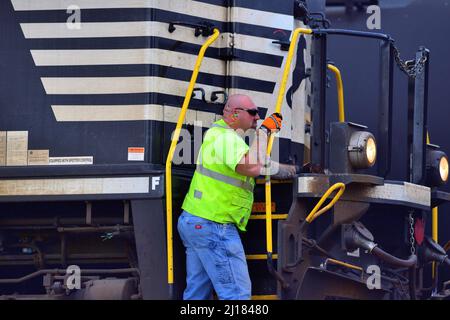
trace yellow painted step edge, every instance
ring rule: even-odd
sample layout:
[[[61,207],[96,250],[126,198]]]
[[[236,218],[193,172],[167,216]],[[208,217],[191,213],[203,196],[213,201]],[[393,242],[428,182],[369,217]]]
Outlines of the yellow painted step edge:
[[[246,255],[247,260],[267,260],[267,254],[254,254],[252,255]],[[278,255],[277,254],[273,254],[272,259],[277,259],[278,257]]]
[[[288,215],[289,214],[273,214],[272,216],[272,220],[283,220],[287,219]],[[264,214],[256,214],[252,215],[251,215],[249,219],[252,220],[264,220],[266,219],[266,215]]]
[[[279,300],[278,296],[276,295],[254,295],[250,298],[253,300]]]

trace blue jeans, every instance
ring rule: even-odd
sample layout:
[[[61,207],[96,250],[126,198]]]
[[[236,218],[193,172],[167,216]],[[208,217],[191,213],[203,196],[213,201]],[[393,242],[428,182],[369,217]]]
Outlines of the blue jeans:
[[[192,215],[185,211],[181,215],[178,220],[178,230],[186,250],[187,261],[186,265],[187,277],[187,285],[183,296],[184,300],[203,300],[212,298],[213,288],[220,300],[249,300],[251,297],[251,284],[245,255],[240,237],[234,224],[221,224]]]

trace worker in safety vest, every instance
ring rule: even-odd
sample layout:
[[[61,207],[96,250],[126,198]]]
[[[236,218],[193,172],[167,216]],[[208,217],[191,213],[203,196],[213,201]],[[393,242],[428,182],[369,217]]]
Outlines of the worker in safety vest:
[[[216,121],[206,133],[198,156],[196,169],[187,195],[182,206],[183,211],[178,221],[178,230],[186,248],[187,262],[187,286],[184,292],[184,299],[210,299],[214,289],[219,299],[251,299],[251,284],[245,255],[238,230],[244,231],[250,215],[253,202],[254,177],[277,172],[273,177],[281,179],[289,179],[296,175],[295,166],[275,163],[264,163],[268,135],[280,131],[282,119],[281,114],[273,114],[264,121],[259,130],[255,130],[259,119],[258,109],[249,96],[236,94],[229,97],[223,111],[223,119]],[[259,138],[249,147],[240,134],[249,130],[254,130]]]

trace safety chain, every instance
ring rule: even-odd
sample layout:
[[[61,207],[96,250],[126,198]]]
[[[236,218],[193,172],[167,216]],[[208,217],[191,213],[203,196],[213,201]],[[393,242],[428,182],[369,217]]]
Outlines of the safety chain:
[[[411,255],[415,255],[416,251],[415,246],[414,227],[414,224],[413,211],[410,211],[409,214],[409,227],[410,239],[411,251]]]
[[[394,58],[397,64],[397,65],[400,69],[402,71],[409,77],[414,78],[422,73],[426,60],[427,62],[427,57],[426,55],[422,55],[420,59],[413,64],[414,60],[404,61],[401,59],[399,50],[392,42],[392,46],[394,51]]]

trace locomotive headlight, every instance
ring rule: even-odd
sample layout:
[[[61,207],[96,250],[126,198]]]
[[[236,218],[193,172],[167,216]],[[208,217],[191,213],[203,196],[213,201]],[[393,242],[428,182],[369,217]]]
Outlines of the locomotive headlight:
[[[427,151],[427,162],[426,166],[427,172],[427,184],[432,187],[439,186],[447,183],[449,176],[449,164],[447,155],[442,151],[439,150],[437,146],[432,145],[428,145],[429,149]]]
[[[366,151],[366,155],[368,162],[370,165],[371,166],[375,163],[376,159],[376,144],[374,138],[370,137],[369,137],[367,141]]]
[[[442,156],[439,162],[439,168],[440,176],[443,182],[447,182],[449,173],[449,165],[448,160],[446,156]]]
[[[372,167],[376,161],[376,141],[374,137],[370,132],[364,131],[356,131],[351,135],[348,148],[349,158],[351,165],[356,169],[363,169]]]

